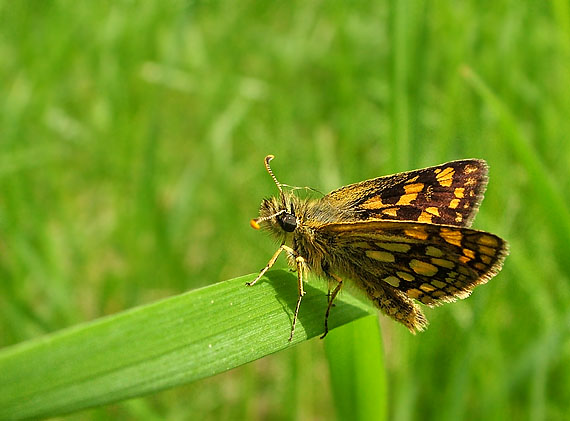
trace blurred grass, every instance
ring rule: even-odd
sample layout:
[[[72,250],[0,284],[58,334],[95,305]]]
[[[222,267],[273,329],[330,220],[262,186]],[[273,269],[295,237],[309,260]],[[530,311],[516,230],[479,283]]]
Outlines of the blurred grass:
[[[511,255],[500,275],[463,302],[428,311],[429,331],[415,336],[381,317],[390,419],[563,419],[570,410],[570,318],[569,171],[570,147],[570,14],[567,2],[350,2],[292,2],[288,3],[201,1],[99,2],[96,7],[68,1],[0,3],[0,301],[0,346],[7,346],[89,320],[262,268],[275,246],[247,226],[261,198],[276,190],[261,163],[267,153],[275,153],[274,170],[281,182],[326,190],[367,178],[465,157],[481,157],[491,164],[490,184],[475,226],[499,234],[511,242]],[[148,397],[73,415],[69,419],[183,419],[194,413],[210,419],[331,419],[334,395],[321,340],[310,342],[222,375]]]

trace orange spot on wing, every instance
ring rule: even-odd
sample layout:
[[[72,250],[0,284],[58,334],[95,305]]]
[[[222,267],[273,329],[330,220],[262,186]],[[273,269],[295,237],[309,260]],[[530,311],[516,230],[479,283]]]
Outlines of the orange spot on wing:
[[[457,230],[442,228],[440,234],[441,237],[446,241],[451,244],[461,247],[462,236],[463,237],[461,232]]]
[[[478,248],[480,253],[490,256],[494,256],[495,254],[495,249],[483,245],[479,245]]]
[[[382,210],[382,213],[393,217],[396,217],[397,215],[398,208],[387,208]]]
[[[422,183],[415,183],[413,184],[408,184],[404,185],[404,187],[406,194],[414,193],[418,193],[422,191],[424,187],[424,184]]]
[[[453,180],[453,176],[455,172],[455,171],[452,167],[448,167],[444,169],[441,172],[436,175],[436,179],[442,186],[447,187],[451,186]]]
[[[432,285],[425,283],[418,287],[425,292],[431,292],[435,290],[435,287]]]
[[[498,246],[498,242],[496,238],[492,236],[488,235],[483,235],[478,238],[477,242],[482,245],[484,245],[492,247],[496,247]]]
[[[425,240],[429,237],[428,236],[427,232],[422,228],[416,228],[412,229],[408,229],[404,230],[405,235],[409,237],[415,238],[421,240]]]
[[[433,276],[438,272],[438,268],[432,264],[415,259],[412,259],[409,264],[410,267],[415,273],[426,276]]]
[[[443,267],[451,269],[455,267],[455,263],[449,260],[440,258],[432,258],[430,259],[433,264]]]
[[[477,171],[478,169],[478,167],[474,165],[466,165],[464,169],[464,171],[466,174],[470,174]]]
[[[387,205],[383,203],[381,197],[379,196],[374,196],[365,201],[361,206],[366,209],[370,209],[370,210],[383,208]]]
[[[435,216],[440,216],[439,209],[436,207],[429,207],[425,209],[425,211]]]
[[[425,211],[422,211],[422,212],[418,218],[417,220],[420,222],[429,223],[433,222],[432,221],[433,215]]]
[[[469,259],[475,259],[475,252],[473,250],[467,249],[464,248],[462,251],[465,256],[469,257]]]
[[[416,289],[410,289],[406,291],[406,292],[408,296],[414,299],[418,299],[419,297],[423,295],[423,294],[420,290]]]

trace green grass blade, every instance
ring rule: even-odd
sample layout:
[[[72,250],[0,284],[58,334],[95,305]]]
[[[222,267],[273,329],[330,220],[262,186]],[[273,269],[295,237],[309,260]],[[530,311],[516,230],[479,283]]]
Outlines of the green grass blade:
[[[15,419],[54,416],[143,395],[220,373],[321,334],[323,329],[323,317],[327,303],[325,290],[307,285],[293,342],[288,342],[292,316],[297,297],[296,276],[286,271],[272,271],[256,285],[248,288],[244,284],[256,275],[250,275],[230,280],[68,329],[4,349],[0,353],[0,419]],[[370,308],[345,293],[332,312],[329,324],[333,328],[369,314]]]
[[[377,316],[370,316],[359,320],[329,333],[325,342],[325,348],[330,368],[332,388],[338,419],[371,420],[387,420],[387,378],[385,369],[382,343]]]

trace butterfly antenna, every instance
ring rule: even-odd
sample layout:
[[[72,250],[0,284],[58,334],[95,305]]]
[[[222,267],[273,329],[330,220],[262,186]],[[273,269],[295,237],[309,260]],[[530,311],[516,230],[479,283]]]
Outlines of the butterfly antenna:
[[[281,183],[277,179],[273,173],[269,164],[272,159],[274,159],[274,155],[267,155],[265,158],[265,167],[277,186],[279,190],[281,195],[283,196],[283,192]],[[275,214],[263,217],[260,217],[250,220],[250,225],[255,229],[260,229],[259,223],[273,218],[281,214],[286,212],[286,210],[281,210],[275,213]]]
[[[282,195],[283,193],[283,189],[282,191],[281,183],[279,183],[277,179],[273,173],[270,167],[270,164],[269,164],[272,159],[274,159],[274,155],[269,155],[265,157],[265,166],[268,172],[273,179],[279,190]]]
[[[250,224],[252,228],[256,229],[260,229],[260,227],[259,223],[273,218],[280,215],[281,214],[286,212],[286,210],[281,210],[273,214],[268,216],[255,218],[250,220]]]

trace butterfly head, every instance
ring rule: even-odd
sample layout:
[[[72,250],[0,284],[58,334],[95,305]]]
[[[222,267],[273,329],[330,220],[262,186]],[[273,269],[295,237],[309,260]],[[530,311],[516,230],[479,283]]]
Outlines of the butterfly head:
[[[269,230],[283,234],[283,232],[289,233],[294,231],[297,227],[298,223],[298,219],[295,214],[294,197],[291,193],[284,193],[281,183],[278,182],[271,169],[269,163],[275,156],[269,154],[265,159],[265,165],[268,172],[271,176],[276,184],[280,192],[279,196],[263,200],[260,207],[260,217],[250,220],[250,225],[255,229],[261,229],[260,223],[267,222]]]

